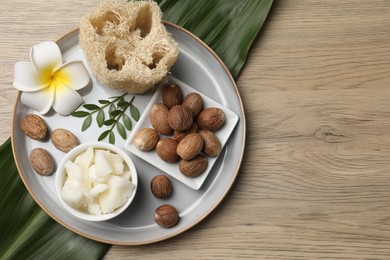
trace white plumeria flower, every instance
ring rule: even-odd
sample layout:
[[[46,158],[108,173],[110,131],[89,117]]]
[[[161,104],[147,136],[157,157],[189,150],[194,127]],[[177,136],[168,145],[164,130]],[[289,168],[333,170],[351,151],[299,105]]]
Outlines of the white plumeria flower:
[[[78,91],[88,85],[90,78],[88,73],[82,61],[73,61],[63,64],[61,52],[57,44],[51,41],[47,41],[38,44],[32,47],[30,53],[31,62],[21,61],[16,63],[14,69],[14,80],[13,84],[16,89],[23,92],[21,96],[21,102],[25,105],[35,110],[40,114],[44,114],[48,112],[51,107],[60,114],[64,115],[68,115],[84,102]]]

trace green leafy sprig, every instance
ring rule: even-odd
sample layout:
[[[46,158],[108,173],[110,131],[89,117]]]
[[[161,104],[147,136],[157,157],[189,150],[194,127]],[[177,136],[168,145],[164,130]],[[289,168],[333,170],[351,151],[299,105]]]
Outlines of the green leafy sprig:
[[[138,109],[133,103],[135,96],[132,97],[130,101],[126,101],[124,97],[128,94],[124,92],[124,94],[120,96],[110,97],[111,100],[98,100],[98,102],[101,106],[94,104],[85,104],[81,106],[88,111],[83,110],[75,111],[70,115],[81,118],[85,118],[82,124],[81,129],[83,131],[87,130],[90,126],[93,120],[93,116],[96,112],[96,122],[99,128],[106,126],[110,128],[106,130],[99,135],[98,141],[104,140],[108,135],[108,140],[110,144],[115,144],[115,139],[114,128],[124,140],[127,136],[127,131],[132,131],[132,122],[130,118],[126,113],[129,109],[130,114],[134,121],[138,121],[140,117],[140,114]],[[105,111],[108,107],[108,119],[106,116]]]

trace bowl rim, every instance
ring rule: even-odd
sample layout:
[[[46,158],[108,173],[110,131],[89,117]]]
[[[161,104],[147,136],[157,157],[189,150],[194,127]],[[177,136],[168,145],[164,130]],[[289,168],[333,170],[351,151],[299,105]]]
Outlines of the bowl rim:
[[[92,221],[103,221],[111,219],[116,217],[126,210],[134,199],[137,190],[138,184],[138,176],[136,168],[133,161],[127,153],[120,148],[114,145],[109,143],[102,142],[96,141],[98,142],[88,142],[80,144],[72,149],[64,156],[59,164],[55,173],[55,183],[57,196],[61,204],[65,210],[73,216],[83,220]],[[82,212],[72,207],[63,200],[61,193],[63,184],[65,180],[64,175],[65,175],[64,164],[69,160],[74,160],[76,156],[80,154],[84,151],[90,147],[97,149],[102,149],[109,150],[121,156],[129,168],[131,173],[131,181],[134,186],[133,192],[127,202],[122,206],[114,211],[110,213],[99,215],[94,215]]]

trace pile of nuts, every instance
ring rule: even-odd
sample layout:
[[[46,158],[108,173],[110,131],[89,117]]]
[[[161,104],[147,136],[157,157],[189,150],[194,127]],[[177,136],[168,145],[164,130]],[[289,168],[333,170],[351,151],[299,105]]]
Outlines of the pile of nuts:
[[[192,92],[184,97],[181,88],[175,84],[171,84],[164,87],[162,97],[163,103],[154,104],[150,111],[149,116],[152,128],[143,128],[134,135],[134,143],[137,148],[143,151],[155,150],[159,157],[164,161],[170,163],[177,163],[180,159],[179,170],[185,177],[196,177],[203,173],[208,165],[208,157],[216,157],[220,154],[222,147],[220,141],[214,132],[221,128],[225,121],[225,115],[221,109],[214,107],[204,108],[203,99],[198,93]],[[44,141],[47,137],[48,129],[43,119],[37,115],[29,114],[21,121],[21,126],[25,134],[35,140]],[[46,150],[41,148],[31,150],[30,163],[32,167],[38,174],[46,176],[51,174],[54,170],[54,163],[52,158]],[[78,140],[70,131],[63,129],[57,129],[52,132],[50,137],[54,147],[66,153],[79,144]],[[177,224],[180,218],[176,208],[168,204],[163,204],[155,210],[155,220],[161,227],[170,228]],[[150,188],[155,197],[161,199],[167,199],[173,191],[171,181],[165,175],[158,175],[151,179]]]
[[[162,94],[162,99],[163,103],[157,103],[152,106],[149,116],[152,128],[144,128],[138,131],[134,137],[134,143],[137,148],[143,151],[150,151],[155,149],[157,154],[164,162],[175,163],[179,161],[179,170],[185,176],[190,177],[194,177],[198,176],[204,172],[208,165],[208,161],[207,156],[211,157],[215,157],[219,155],[222,149],[220,141],[214,132],[221,128],[225,121],[225,116],[223,110],[215,107],[203,108],[203,99],[198,93],[192,92],[183,97],[182,89],[177,84],[171,84],[164,87]],[[161,139],[160,134],[164,136]]]
[[[149,117],[152,128],[142,128],[134,135],[134,144],[139,150],[146,151],[150,151],[155,150],[158,156],[164,161],[170,163],[175,163],[179,161],[179,170],[185,176],[190,177],[194,177],[198,176],[204,172],[208,165],[208,161],[207,157],[216,157],[220,154],[222,147],[220,142],[214,131],[218,130],[225,122],[225,116],[222,110],[214,107],[204,108],[203,99],[198,93],[192,92],[183,97],[182,89],[176,84],[165,85],[162,94],[162,103],[157,103],[153,105],[150,111]],[[163,204],[155,210],[155,220],[161,227],[170,228],[177,224],[180,218],[178,213],[175,207],[169,204]],[[151,181],[150,188],[154,196],[160,199],[167,199],[171,194],[173,189],[171,183],[167,177],[163,175],[157,175]]]
[[[26,136],[38,141],[44,141],[47,136],[48,130],[47,126],[45,122],[40,116],[33,114],[28,114],[21,120],[21,127]],[[40,148],[36,148],[31,151],[29,158],[29,161],[32,168],[39,174],[43,176],[47,176],[51,174],[54,170],[55,166],[52,157],[46,149]],[[53,131],[50,136],[52,144],[61,151],[66,152],[77,146],[79,142],[73,133],[65,129],[60,128]]]

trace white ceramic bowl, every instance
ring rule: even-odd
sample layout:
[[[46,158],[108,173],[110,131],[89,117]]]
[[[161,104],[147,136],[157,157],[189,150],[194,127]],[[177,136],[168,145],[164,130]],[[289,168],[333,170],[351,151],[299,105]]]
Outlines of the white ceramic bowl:
[[[57,194],[60,201],[64,208],[70,213],[74,216],[80,219],[91,221],[103,221],[111,219],[117,216],[127,209],[131,203],[135,196],[137,190],[138,182],[137,172],[134,164],[132,160],[124,151],[117,147],[111,144],[102,142],[91,142],[87,143],[84,143],[74,148],[66,154],[60,163],[57,170],[55,178],[55,182]],[[131,172],[131,181],[134,185],[134,189],[131,195],[126,203],[121,207],[110,213],[99,215],[94,215],[87,212],[83,212],[76,209],[67,204],[63,199],[61,194],[64,183],[66,179],[66,171],[64,166],[66,162],[70,160],[72,161],[80,154],[90,147],[96,149],[100,149],[109,150],[114,153],[122,157],[124,161],[127,165]]]

